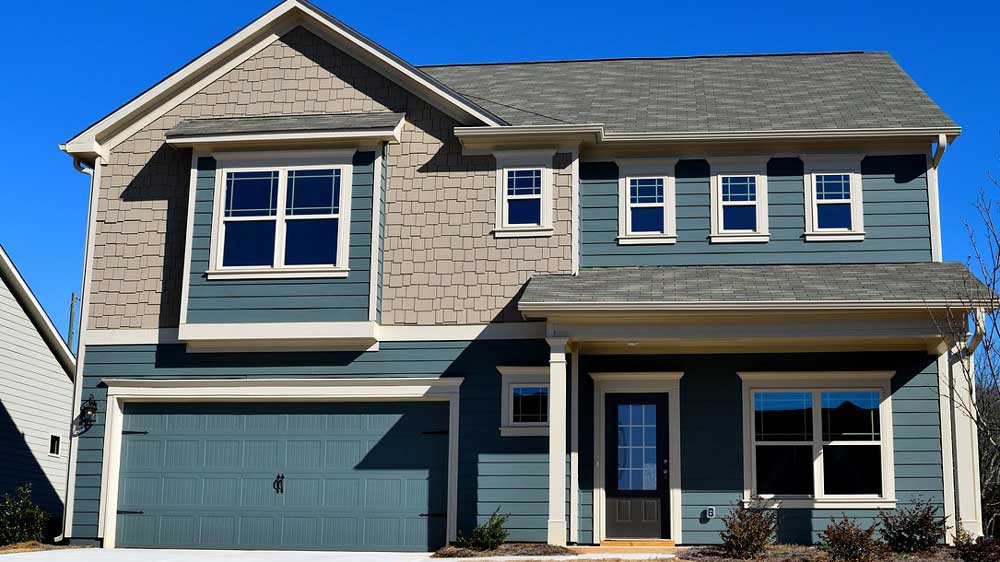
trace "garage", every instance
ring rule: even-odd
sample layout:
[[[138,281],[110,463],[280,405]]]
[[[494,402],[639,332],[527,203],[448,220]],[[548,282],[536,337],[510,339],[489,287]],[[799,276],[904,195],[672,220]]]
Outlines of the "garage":
[[[215,403],[131,403],[124,404],[115,542],[118,547],[175,548],[394,551],[430,551],[445,543],[448,473],[448,402]]]

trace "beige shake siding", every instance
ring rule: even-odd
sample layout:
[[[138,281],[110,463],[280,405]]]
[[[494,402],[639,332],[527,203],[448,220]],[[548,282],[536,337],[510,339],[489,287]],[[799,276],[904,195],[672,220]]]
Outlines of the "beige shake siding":
[[[383,324],[480,323],[505,315],[501,312],[534,272],[570,272],[571,262],[571,157],[567,154],[556,155],[554,175],[554,236],[542,238],[496,239],[492,236],[495,208],[495,161],[491,156],[464,157],[452,131],[456,121],[302,28],[297,28],[115,147],[103,172],[97,220],[89,328],[103,329],[145,329],[177,326],[179,317],[191,153],[164,145],[164,133],[185,118],[389,111],[406,113],[401,143],[388,146],[387,222],[384,257]]]

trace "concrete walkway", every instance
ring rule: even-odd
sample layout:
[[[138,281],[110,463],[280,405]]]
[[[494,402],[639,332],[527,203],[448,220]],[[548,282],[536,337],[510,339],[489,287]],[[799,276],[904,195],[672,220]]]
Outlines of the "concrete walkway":
[[[617,559],[626,560],[653,560],[673,558],[673,554],[655,553],[591,553],[572,556],[521,556],[489,557],[466,559],[432,559],[429,553],[314,551],[247,551],[193,550],[127,549],[104,549],[82,548],[26,553],[0,554],[2,562],[432,562],[515,562],[519,560],[539,560],[552,561]]]

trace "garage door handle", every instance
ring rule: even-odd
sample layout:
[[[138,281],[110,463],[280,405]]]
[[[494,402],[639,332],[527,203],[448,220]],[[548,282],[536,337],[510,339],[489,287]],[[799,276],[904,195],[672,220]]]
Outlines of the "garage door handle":
[[[138,510],[118,510],[116,514],[131,515],[129,514],[139,515],[144,514],[144,511]]]
[[[275,493],[279,495],[283,494],[283,487],[284,475],[280,473],[278,473],[272,485],[272,486],[275,491]]]

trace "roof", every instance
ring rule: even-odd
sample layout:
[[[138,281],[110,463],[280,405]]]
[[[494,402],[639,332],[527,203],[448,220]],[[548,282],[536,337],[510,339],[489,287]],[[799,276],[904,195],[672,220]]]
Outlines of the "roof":
[[[965,305],[984,305],[989,299],[989,291],[963,264],[955,262],[931,262],[925,263],[882,264],[772,265],[657,266],[591,268],[581,269],[578,275],[535,275],[528,284],[518,305],[522,311],[543,310],[676,310],[883,308],[973,307]]]
[[[499,64],[424,66],[419,68],[513,125],[544,125],[601,123],[612,133],[767,131],[909,128],[951,128],[957,126],[886,52],[842,52],[828,53],[594,60]]]
[[[76,359],[72,352],[57,330],[4,249],[0,244],[0,278],[10,289],[14,296],[70,379],[74,379],[76,366]]]
[[[193,119],[181,121],[166,133],[167,138],[257,133],[302,132],[323,132],[352,131],[395,128],[405,116],[401,113],[383,112],[367,113],[299,115],[292,116],[249,117],[206,119]]]

